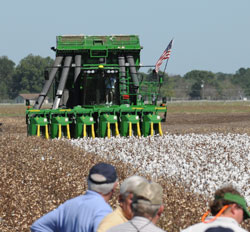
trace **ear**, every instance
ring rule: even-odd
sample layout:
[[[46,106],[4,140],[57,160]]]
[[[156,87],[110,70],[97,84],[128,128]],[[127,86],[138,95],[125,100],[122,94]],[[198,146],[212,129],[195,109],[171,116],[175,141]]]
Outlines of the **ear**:
[[[121,203],[123,202],[123,198],[120,194],[118,197],[118,202]]]
[[[164,210],[164,205],[161,205],[161,206],[158,211],[157,214],[159,217],[160,217]]]
[[[152,220],[153,223],[156,224],[164,210],[164,206],[162,204],[159,209],[158,210],[158,211]]]
[[[118,183],[118,181],[114,183],[113,188],[110,193],[112,196],[115,191],[117,187]]]
[[[232,204],[230,208],[232,210],[230,210],[232,215],[235,215],[237,212],[238,208],[237,204]]]
[[[117,187],[119,182],[117,180],[114,185],[113,189],[114,191]]]

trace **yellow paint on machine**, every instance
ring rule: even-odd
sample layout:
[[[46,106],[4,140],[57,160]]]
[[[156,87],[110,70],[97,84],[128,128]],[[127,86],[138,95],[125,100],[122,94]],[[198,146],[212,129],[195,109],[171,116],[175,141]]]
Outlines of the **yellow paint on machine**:
[[[156,107],[154,108],[158,110],[162,109],[166,109],[166,107]]]
[[[40,112],[40,110],[29,110],[29,112]]]
[[[71,111],[71,109],[62,109],[58,111],[62,112],[67,111]]]

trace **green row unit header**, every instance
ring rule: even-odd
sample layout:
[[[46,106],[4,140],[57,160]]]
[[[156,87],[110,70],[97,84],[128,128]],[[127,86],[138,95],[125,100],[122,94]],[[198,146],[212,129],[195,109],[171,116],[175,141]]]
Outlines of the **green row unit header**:
[[[58,51],[67,50],[90,50],[88,49],[105,50],[109,49],[116,50],[140,50],[143,48],[140,46],[139,37],[136,35],[122,35],[100,36],[96,36],[74,35],[64,35],[62,36],[57,36],[57,49]]]

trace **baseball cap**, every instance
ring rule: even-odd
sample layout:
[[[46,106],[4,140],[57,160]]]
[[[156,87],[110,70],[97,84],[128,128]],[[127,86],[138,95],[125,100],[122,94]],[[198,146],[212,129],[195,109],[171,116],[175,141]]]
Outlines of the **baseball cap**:
[[[152,205],[162,205],[162,198],[163,192],[162,188],[158,183],[152,182],[143,182],[137,186],[134,191],[134,201],[137,202],[140,200],[145,200],[149,201]]]
[[[234,230],[232,230],[232,229],[219,226],[220,227],[212,227],[206,230],[205,232],[234,232]]]
[[[225,193],[223,197],[219,196],[216,196],[216,199],[222,199],[238,204],[241,208],[242,206],[242,208],[244,212],[244,219],[246,219],[250,218],[250,213],[247,207],[247,205],[246,200],[242,196],[235,194],[229,193]]]
[[[120,188],[120,194],[122,195],[126,193],[133,193],[135,188],[140,184],[143,182],[147,182],[148,180],[145,178],[140,176],[134,175],[132,176],[131,176],[127,178],[121,183]]]
[[[105,163],[102,162],[95,165],[90,169],[89,176],[88,175],[89,180],[96,184],[113,183],[117,180],[117,174],[114,166],[111,165],[106,163]]]

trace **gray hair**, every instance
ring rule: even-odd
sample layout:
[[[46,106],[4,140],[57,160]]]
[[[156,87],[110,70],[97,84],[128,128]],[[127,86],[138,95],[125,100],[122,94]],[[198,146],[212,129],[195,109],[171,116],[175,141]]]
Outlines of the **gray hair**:
[[[113,190],[114,186],[117,181],[117,179],[115,182],[111,183],[96,184],[92,182],[92,181],[88,179],[87,181],[88,185],[88,190],[91,190],[105,195],[109,193]]]
[[[139,216],[148,217],[148,216],[154,218],[157,213],[161,206],[162,205],[152,205],[149,201],[140,199],[139,201],[138,199],[136,203],[132,203],[132,211],[133,211],[135,216]]]
[[[129,177],[124,180],[120,187],[120,194],[122,197],[122,199],[124,199],[130,194],[128,193],[133,193],[136,187],[143,182],[147,182],[147,179],[143,177],[135,175],[130,177]]]

